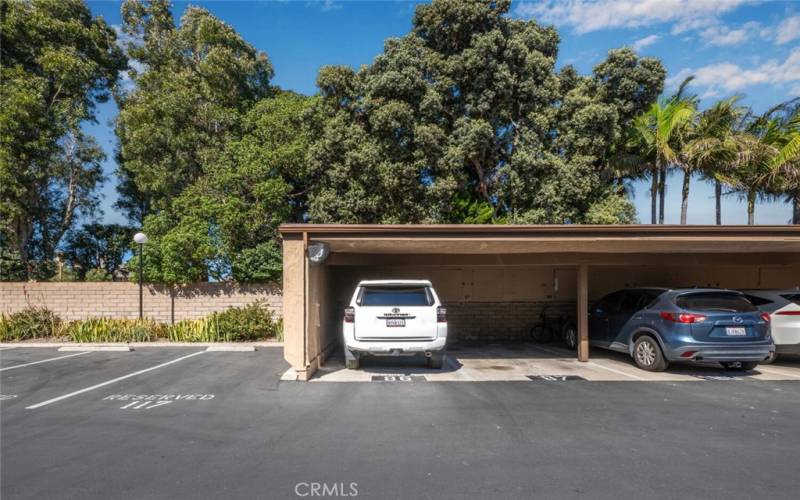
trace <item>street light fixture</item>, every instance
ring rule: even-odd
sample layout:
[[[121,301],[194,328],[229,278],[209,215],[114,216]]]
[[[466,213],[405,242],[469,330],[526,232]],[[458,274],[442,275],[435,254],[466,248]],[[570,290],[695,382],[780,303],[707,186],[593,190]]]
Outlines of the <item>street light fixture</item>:
[[[134,236],[134,242],[139,245],[139,271],[138,275],[139,293],[139,319],[143,320],[143,246],[148,240],[147,236],[142,232],[137,232]]]

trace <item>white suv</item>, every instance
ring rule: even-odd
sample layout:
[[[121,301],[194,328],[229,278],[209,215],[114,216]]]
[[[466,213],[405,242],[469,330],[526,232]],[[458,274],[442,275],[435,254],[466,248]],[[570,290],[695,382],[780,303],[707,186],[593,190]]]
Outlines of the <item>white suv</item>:
[[[425,355],[429,368],[442,368],[447,334],[446,312],[429,280],[377,280],[372,281],[361,281],[357,286],[349,305],[344,311],[343,332],[347,368],[358,369],[361,355],[389,356]]]

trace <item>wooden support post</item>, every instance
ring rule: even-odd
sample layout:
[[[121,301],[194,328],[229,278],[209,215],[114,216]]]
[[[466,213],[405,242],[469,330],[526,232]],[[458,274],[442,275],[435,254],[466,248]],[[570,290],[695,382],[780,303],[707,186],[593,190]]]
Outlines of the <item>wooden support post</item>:
[[[284,358],[295,370],[301,380],[306,380],[310,375],[307,370],[306,341],[306,262],[304,248],[304,241],[299,235],[284,236],[283,245],[283,311],[284,343]]]
[[[578,360],[582,362],[587,362],[589,358],[588,305],[588,264],[581,264],[578,266],[577,279],[577,316],[578,338]]]

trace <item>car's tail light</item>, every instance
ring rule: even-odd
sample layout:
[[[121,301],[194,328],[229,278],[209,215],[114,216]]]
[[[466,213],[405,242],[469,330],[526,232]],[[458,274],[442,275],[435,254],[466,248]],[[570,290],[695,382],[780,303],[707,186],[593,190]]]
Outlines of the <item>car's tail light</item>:
[[[707,317],[705,315],[688,313],[661,312],[660,315],[664,319],[675,322],[689,324],[693,323],[697,323],[705,321]]]
[[[698,352],[696,351],[687,351],[681,354],[682,359],[683,358],[690,358],[696,354]]]
[[[767,313],[762,313],[760,316],[763,321],[769,323],[771,320],[771,318],[769,314]]]
[[[346,307],[344,311],[344,322],[347,323],[354,323],[355,309],[352,307]]]
[[[446,308],[444,307],[438,307],[437,310],[437,322],[440,323],[445,323],[447,322],[446,315]]]
[[[779,315],[798,316],[800,316],[800,310],[793,310],[789,311],[780,311],[774,314]]]

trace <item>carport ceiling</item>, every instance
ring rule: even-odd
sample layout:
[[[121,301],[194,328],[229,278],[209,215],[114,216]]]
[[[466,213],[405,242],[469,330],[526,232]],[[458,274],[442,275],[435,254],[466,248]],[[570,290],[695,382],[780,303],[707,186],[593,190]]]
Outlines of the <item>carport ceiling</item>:
[[[284,237],[302,237],[310,241],[322,241],[328,243],[333,253],[378,254],[525,254],[551,253],[590,254],[606,253],[621,254],[644,253],[648,254],[689,253],[729,254],[778,253],[791,255],[800,252],[800,226],[690,226],[668,225],[362,225],[286,224],[279,228]]]

